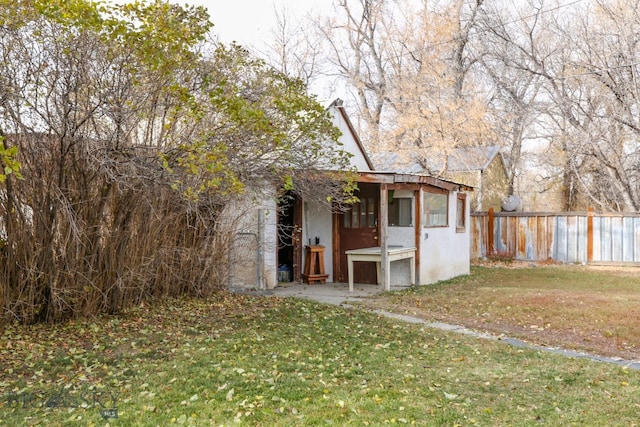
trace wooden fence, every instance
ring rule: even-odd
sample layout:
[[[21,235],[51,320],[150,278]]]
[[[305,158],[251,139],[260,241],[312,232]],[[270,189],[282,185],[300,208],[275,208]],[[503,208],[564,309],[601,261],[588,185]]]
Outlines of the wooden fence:
[[[552,260],[567,263],[640,263],[640,214],[609,214],[589,212],[577,213],[496,213],[491,211],[471,213],[471,258],[476,259],[491,256],[511,257],[518,260],[539,261]]]

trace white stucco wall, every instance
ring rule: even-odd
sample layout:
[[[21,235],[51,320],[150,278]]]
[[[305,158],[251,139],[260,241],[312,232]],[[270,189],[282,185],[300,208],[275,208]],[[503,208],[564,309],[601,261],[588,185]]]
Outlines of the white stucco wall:
[[[430,284],[435,282],[470,273],[470,236],[469,232],[470,222],[469,196],[466,200],[465,219],[465,232],[456,232],[456,219],[457,197],[455,192],[449,193],[448,227],[422,227],[421,232],[420,284]]]
[[[229,283],[230,287],[272,289],[278,285],[277,276],[277,205],[271,192],[265,191],[260,195],[251,195],[227,207],[227,216],[237,231],[231,244],[230,277]],[[324,257],[325,273],[329,275],[328,281],[333,281],[333,268],[332,213],[329,206],[311,201],[305,201],[303,205],[302,250],[302,267],[305,262],[304,246],[310,243],[315,244],[315,237],[319,237],[321,245],[325,246]],[[352,153],[351,163],[358,171],[370,171],[367,160],[350,129],[349,123],[335,106],[331,110],[334,125],[342,132],[340,139],[344,150]]]
[[[333,108],[331,111],[334,125],[341,131],[342,135],[339,140],[343,145],[344,150],[354,155],[351,159],[351,165],[355,167],[359,171],[371,171],[364,156],[358,144],[351,133],[347,122],[337,109]]]
[[[332,234],[332,213],[330,207],[324,204],[316,203],[309,201],[303,201],[303,215],[302,238],[303,248],[302,257],[303,255],[302,264],[304,267],[306,254],[304,247],[309,244],[309,239],[311,239],[311,244],[315,244],[315,238],[318,237],[321,245],[325,246],[324,255],[324,262],[325,274],[329,275],[327,282],[333,282],[333,253],[332,249],[333,245]]]
[[[235,238],[231,246],[230,287],[273,289],[277,286],[277,207],[274,199],[265,195],[261,197],[249,197],[227,207],[229,221],[234,217],[236,231]],[[468,196],[464,232],[458,233],[455,226],[456,210],[456,192],[449,194],[449,227],[421,228],[419,284],[429,284],[470,273],[470,248],[469,231],[470,221]],[[333,281],[333,268],[332,213],[329,206],[307,201],[303,203],[303,227],[302,232],[303,246],[310,242],[315,245],[315,237],[319,237],[321,245],[325,246],[324,258],[326,274],[329,282]],[[388,227],[388,244],[406,247],[415,246],[414,227]],[[403,287],[409,285],[409,260],[392,262],[390,274],[392,287]],[[413,199],[413,191],[404,192],[398,191],[394,197],[409,197]],[[303,250],[303,266],[305,261],[305,251]],[[260,222],[264,226],[260,232]],[[258,283],[258,268],[260,279]],[[413,225],[417,221],[413,218]]]
[[[228,205],[225,216],[232,224],[236,231],[230,243],[230,257],[229,286],[239,288],[273,289],[277,284],[277,206],[274,199],[266,192],[261,195],[248,195],[243,199]]]
[[[394,191],[394,198],[410,198],[412,201],[412,226],[408,227],[388,227],[387,239],[390,246],[415,247],[415,226],[416,222],[415,213],[415,199],[413,191],[401,190]],[[391,287],[403,287],[410,286],[410,260],[393,261],[390,266],[390,273]]]
[[[277,274],[277,241],[278,237],[277,230],[277,223],[278,219],[277,210],[277,206],[274,200],[263,201],[263,205],[258,209],[262,209],[264,225],[264,233],[262,237],[263,257],[262,273],[263,288],[268,289],[274,288],[278,285]]]
[[[392,289],[400,287],[407,287],[411,286],[411,268],[410,264],[411,260],[407,259],[395,261],[390,264],[390,285]],[[408,247],[413,246],[407,242],[413,242],[413,236],[410,241],[406,241],[405,244],[398,246]],[[391,230],[388,231],[392,232]]]

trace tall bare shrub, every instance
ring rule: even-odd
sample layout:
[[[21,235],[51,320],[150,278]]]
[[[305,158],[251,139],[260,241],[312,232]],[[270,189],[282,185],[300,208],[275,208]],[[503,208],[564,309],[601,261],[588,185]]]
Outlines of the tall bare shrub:
[[[56,321],[74,316],[116,312],[129,305],[169,295],[205,295],[227,283],[228,251],[234,235],[234,221],[219,216],[226,205],[256,185],[289,186],[303,170],[320,166],[346,167],[347,155],[323,143],[338,136],[322,106],[306,95],[302,83],[282,76],[240,48],[207,44],[208,16],[202,8],[184,8],[161,1],[106,7],[88,1],[25,0],[0,4],[0,134],[5,154],[17,148],[22,178],[9,172],[11,156],[0,156],[5,171],[0,198],[2,229],[0,255],[0,321]],[[321,187],[335,197],[341,194],[341,184],[333,182]]]

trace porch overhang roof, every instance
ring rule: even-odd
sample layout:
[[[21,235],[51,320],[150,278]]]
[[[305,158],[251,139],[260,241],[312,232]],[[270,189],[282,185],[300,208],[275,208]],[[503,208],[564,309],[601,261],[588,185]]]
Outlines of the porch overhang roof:
[[[424,184],[451,191],[473,191],[473,187],[464,184],[438,178],[427,175],[389,172],[358,172],[358,182],[367,183],[387,184],[391,185],[402,184]]]

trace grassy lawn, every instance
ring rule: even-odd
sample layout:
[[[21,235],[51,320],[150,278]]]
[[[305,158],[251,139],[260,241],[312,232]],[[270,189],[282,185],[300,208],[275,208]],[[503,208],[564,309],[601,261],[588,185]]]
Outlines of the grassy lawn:
[[[55,326],[9,327],[0,334],[0,393],[0,425],[85,426],[247,425],[252,426],[332,425],[384,425],[388,424],[433,425],[638,425],[640,372],[583,360],[575,360],[397,322],[364,311],[344,309],[300,300],[223,295],[206,301],[173,300],[154,307],[141,307],[121,315]],[[101,419],[100,408],[117,409],[118,418]]]
[[[640,267],[619,269],[576,266],[543,266],[531,267],[527,264],[516,264],[506,268],[480,266],[472,267],[472,274],[434,285],[385,295],[367,303],[373,306],[401,313],[412,314],[425,319],[446,322],[521,338],[534,343],[581,350],[598,354],[636,360],[640,358]]]

